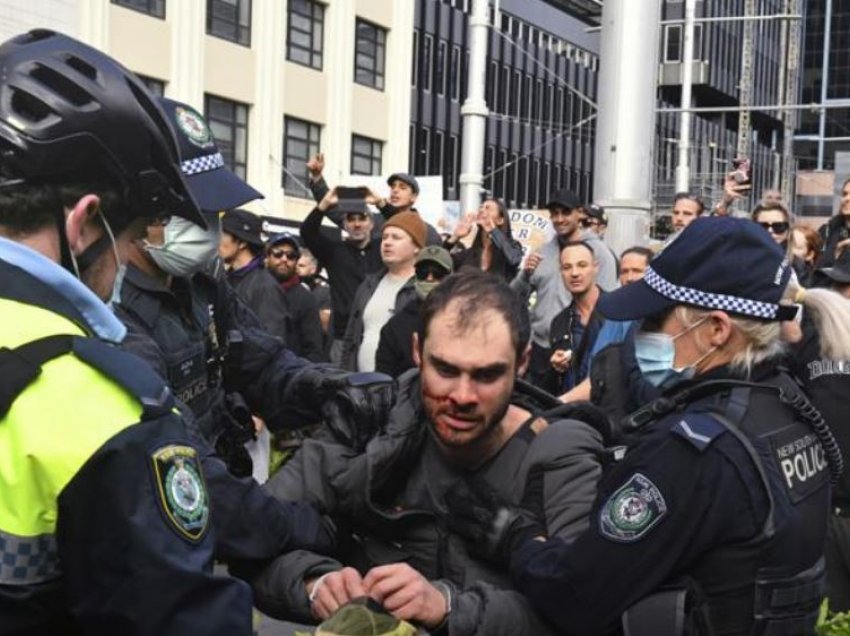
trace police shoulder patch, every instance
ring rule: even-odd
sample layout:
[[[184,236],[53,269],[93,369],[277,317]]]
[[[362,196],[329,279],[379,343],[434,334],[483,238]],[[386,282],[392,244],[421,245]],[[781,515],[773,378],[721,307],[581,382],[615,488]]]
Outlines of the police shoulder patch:
[[[639,473],[634,473],[628,481],[612,494],[601,509],[599,521],[601,535],[618,542],[631,542],[639,540],[649,532],[667,513],[667,505],[661,492],[650,479]]]
[[[706,413],[684,413],[672,427],[671,432],[687,441],[700,452],[704,452],[726,429],[717,419]]]
[[[168,445],[155,451],[151,457],[160,506],[169,524],[180,536],[193,542],[200,541],[206,533],[209,522],[209,499],[205,482],[196,450],[190,446],[180,445]]]

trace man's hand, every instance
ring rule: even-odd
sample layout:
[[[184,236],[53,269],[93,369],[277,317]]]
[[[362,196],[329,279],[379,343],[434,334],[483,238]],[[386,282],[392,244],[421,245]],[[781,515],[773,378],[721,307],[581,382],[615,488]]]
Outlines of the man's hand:
[[[559,373],[564,373],[568,370],[572,356],[572,351],[569,350],[557,349],[553,353],[550,359],[551,366]]]
[[[738,200],[744,197],[746,193],[751,189],[751,185],[740,185],[736,178],[738,171],[732,171],[726,174],[724,181],[724,192],[723,197],[720,202],[716,205],[714,209],[717,214],[721,216],[725,216],[729,214],[729,208]]]
[[[319,620],[325,620],[342,606],[354,599],[367,595],[362,578],[355,568],[346,567],[341,570],[308,580],[305,584],[307,594],[311,601],[311,613]]]
[[[534,272],[541,262],[543,258],[539,252],[531,252],[527,257],[524,264],[523,268],[527,275],[529,275]]]
[[[323,153],[318,153],[314,155],[307,161],[306,166],[310,174],[310,181],[317,181],[321,178],[325,164],[324,156]]]
[[[486,484],[477,481],[474,486],[465,481],[461,481],[445,495],[449,513],[447,520],[450,530],[466,539],[469,545],[470,552],[507,568],[513,551],[525,541],[538,538],[545,538],[546,532],[543,522],[533,511],[517,506],[509,506],[498,500],[495,494]],[[534,480],[531,484],[538,485],[538,480]]]
[[[440,591],[416,570],[404,563],[398,563],[372,568],[362,582],[368,595],[383,605],[385,609],[398,619],[417,622],[430,630],[441,624],[447,615],[448,609],[446,599]]]
[[[834,252],[835,260],[839,258],[844,250],[850,248],[850,238],[846,239],[843,239],[836,244],[835,253]]]
[[[383,208],[386,204],[386,200],[369,188],[366,195],[364,199],[366,203],[374,206],[378,208]]]

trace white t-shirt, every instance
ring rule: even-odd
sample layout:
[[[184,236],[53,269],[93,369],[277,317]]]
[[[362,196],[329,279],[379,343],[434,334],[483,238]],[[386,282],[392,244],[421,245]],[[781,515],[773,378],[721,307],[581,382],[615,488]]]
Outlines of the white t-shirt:
[[[410,277],[397,276],[387,273],[382,278],[363,311],[363,338],[357,353],[357,370],[363,372],[370,372],[375,370],[375,357],[380,337],[381,330],[394,313],[397,294]]]

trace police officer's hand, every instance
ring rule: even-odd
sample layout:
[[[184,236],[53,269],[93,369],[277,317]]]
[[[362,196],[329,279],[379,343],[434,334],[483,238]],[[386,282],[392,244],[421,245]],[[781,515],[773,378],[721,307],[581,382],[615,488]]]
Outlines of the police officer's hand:
[[[290,507],[288,512],[294,521],[293,525],[293,531],[290,541],[287,545],[287,550],[295,550],[300,549],[327,555],[333,555],[336,547],[336,526],[330,517],[326,516],[311,503],[300,501],[285,504]]]
[[[540,512],[530,510],[520,506],[510,506],[499,500],[490,488],[481,482],[460,481],[446,494],[446,503],[449,509],[448,526],[452,531],[466,539],[473,554],[507,567],[512,553],[518,546],[528,540],[547,536],[543,522],[539,517]],[[536,499],[536,485],[542,485],[542,480],[535,479],[530,482],[535,486],[534,499]]]
[[[355,599],[366,595],[362,578],[355,568],[347,567],[341,570],[329,573],[313,579],[308,580],[305,584],[312,612],[315,618],[322,621],[328,618],[342,606]]]
[[[328,377],[323,390],[326,397],[322,410],[324,420],[336,437],[342,442],[356,450],[363,450],[367,442],[384,427],[395,397],[395,383],[391,377],[378,373],[346,373],[336,377]]]

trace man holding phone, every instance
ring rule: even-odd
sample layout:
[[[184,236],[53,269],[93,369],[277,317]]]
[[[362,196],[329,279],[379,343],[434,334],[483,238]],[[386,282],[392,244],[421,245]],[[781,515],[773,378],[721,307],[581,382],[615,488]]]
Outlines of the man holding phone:
[[[338,188],[326,190],[319,204],[308,214],[300,229],[301,238],[306,246],[325,267],[329,278],[332,311],[330,361],[339,364],[350,309],[355,292],[367,274],[379,270],[382,266],[380,255],[380,242],[373,240],[373,216],[369,211],[364,198],[351,197],[355,188]],[[333,215],[341,219],[342,228],[345,232],[344,236],[330,228],[322,228],[322,220],[325,215],[337,222]],[[340,192],[347,196],[341,197]]]
[[[373,238],[379,241],[384,221],[401,212],[414,212],[418,214],[418,210],[414,207],[420,191],[419,183],[413,175],[401,172],[395,172],[386,180],[390,190],[389,198],[382,197],[365,186],[354,188],[344,188],[343,192],[351,196],[338,195],[340,199],[349,198],[362,200],[378,209],[381,214],[373,214]],[[320,202],[330,188],[322,175],[325,163],[323,153],[317,153],[306,164],[310,177],[310,188],[316,201]],[[442,240],[436,229],[426,221],[427,238],[426,245],[442,245]],[[343,218],[338,213],[332,212],[327,217],[337,225],[342,227]]]

